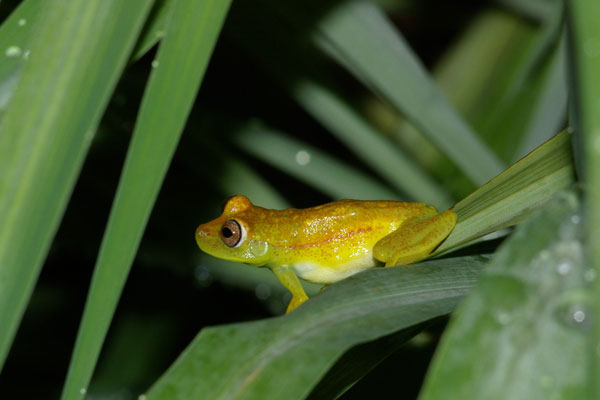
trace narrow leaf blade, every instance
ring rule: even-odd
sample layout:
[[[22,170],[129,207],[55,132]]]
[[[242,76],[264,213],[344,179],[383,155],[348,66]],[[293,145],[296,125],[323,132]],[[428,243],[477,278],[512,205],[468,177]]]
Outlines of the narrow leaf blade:
[[[454,210],[458,215],[458,222],[454,230],[442,245],[437,249],[436,254],[498,230],[521,222],[538,209],[556,193],[570,186],[574,181],[574,172],[571,151],[571,136],[566,131],[559,134],[539,147],[534,151],[464,199],[454,206]]]
[[[311,185],[336,199],[344,198],[367,199],[395,199],[398,195],[362,172],[333,158],[324,152],[312,146],[283,135],[272,130],[258,126],[252,126],[239,132],[235,139],[235,144],[256,157]]]
[[[439,91],[419,61],[402,38],[376,6],[370,2],[362,1],[349,1],[331,11],[320,24],[315,39],[319,46],[352,72],[369,87],[403,112],[412,123],[419,128],[475,183],[482,184],[502,171],[504,165],[495,154],[489,150],[481,140],[452,108]]]
[[[97,125],[150,7],[152,0],[138,0],[127,2],[108,0],[94,0],[74,3],[68,0],[56,0],[51,6],[40,10],[32,37],[30,56],[22,71],[17,88],[3,118],[0,136],[0,284],[0,366],[3,362],[63,213]]]
[[[107,331],[155,200],[193,103],[229,6],[230,1],[202,0],[204,1],[180,0],[174,2],[171,19],[157,56],[158,65],[151,76],[142,104],[133,138],[129,150],[109,220],[102,243],[63,393],[62,399],[81,398],[87,389]]]

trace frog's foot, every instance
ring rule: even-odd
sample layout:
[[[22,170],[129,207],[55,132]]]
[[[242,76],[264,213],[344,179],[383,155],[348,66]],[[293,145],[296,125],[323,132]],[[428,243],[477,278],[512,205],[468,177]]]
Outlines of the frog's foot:
[[[418,219],[414,221],[408,221],[398,229],[382,239],[374,246],[373,252],[375,259],[385,262],[385,266],[405,265],[417,262],[426,258],[431,252],[436,247],[448,236],[456,224],[457,214],[450,210],[446,211],[433,217],[429,218]]]
[[[305,296],[293,296],[286,310],[286,314],[289,313],[294,310],[306,301],[308,300],[308,296],[304,295]]]

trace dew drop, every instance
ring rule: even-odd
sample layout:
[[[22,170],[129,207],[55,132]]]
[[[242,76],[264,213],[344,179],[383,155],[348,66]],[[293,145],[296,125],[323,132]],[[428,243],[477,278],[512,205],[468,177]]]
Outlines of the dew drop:
[[[152,69],[153,68],[157,68],[159,65],[159,64],[158,60],[153,60],[151,64]]]
[[[10,58],[14,58],[19,57],[22,53],[22,51],[20,47],[16,46],[11,46],[7,48],[5,52],[5,55]]]
[[[582,310],[576,310],[573,314],[573,320],[577,323],[583,323],[586,317],[585,312]]]
[[[79,392],[83,395],[86,394],[87,390],[86,388],[81,388]]]
[[[301,150],[296,153],[295,158],[296,161],[299,165],[304,166],[308,164],[310,162],[311,158],[310,154],[306,151],[305,150]]]
[[[581,221],[581,217],[578,215],[576,214],[571,217],[571,223],[575,224],[579,224]]]
[[[586,305],[589,301],[584,296],[584,292],[580,292],[576,293],[574,292],[569,295],[571,299],[557,306],[555,310],[555,315],[562,324],[566,327],[580,329],[587,332],[593,325],[593,316],[590,312],[590,307],[586,307]],[[579,299],[575,301],[574,297],[578,297]]]
[[[30,54],[30,50],[28,49],[26,49],[23,53],[23,58],[24,60],[28,60]]]
[[[20,19],[19,19],[17,23],[19,27],[25,26],[27,22],[26,19],[22,18]]]
[[[138,400],[146,400],[147,398],[145,394],[142,394],[138,396]]]

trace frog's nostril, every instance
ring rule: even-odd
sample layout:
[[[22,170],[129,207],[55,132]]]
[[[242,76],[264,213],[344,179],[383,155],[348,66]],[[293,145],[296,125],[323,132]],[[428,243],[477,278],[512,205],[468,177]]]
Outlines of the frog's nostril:
[[[196,236],[199,237],[207,236],[207,232],[206,232],[203,230],[198,228],[196,231]]]

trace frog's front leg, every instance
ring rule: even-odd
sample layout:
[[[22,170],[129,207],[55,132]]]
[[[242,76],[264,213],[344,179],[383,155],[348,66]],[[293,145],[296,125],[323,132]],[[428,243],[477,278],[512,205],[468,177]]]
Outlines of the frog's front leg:
[[[309,299],[304,290],[292,267],[287,266],[278,266],[270,268],[283,285],[285,287],[291,292],[292,298],[287,308],[286,313],[289,313]]]
[[[444,212],[433,216],[422,217],[418,217],[411,220],[404,221],[398,229],[383,238],[374,246],[373,252],[375,259],[385,262],[387,266],[403,265],[417,262],[427,257],[435,247],[447,237],[455,226],[457,219],[457,214],[450,210]]]

